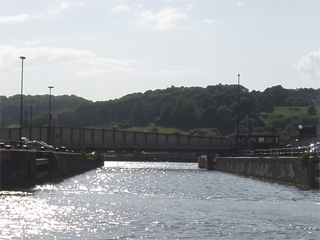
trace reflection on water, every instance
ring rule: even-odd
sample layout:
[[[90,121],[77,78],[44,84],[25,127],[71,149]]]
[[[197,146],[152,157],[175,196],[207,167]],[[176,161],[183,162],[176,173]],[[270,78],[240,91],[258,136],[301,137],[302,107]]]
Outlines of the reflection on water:
[[[0,239],[25,239],[29,238],[42,239],[154,239],[258,239],[319,239],[320,217],[319,191],[314,190],[302,191],[292,186],[288,186],[217,172],[204,171],[197,168],[197,164],[187,163],[150,163],[128,162],[106,162],[104,167],[66,180],[58,184],[38,186],[30,191],[24,192],[0,192]]]

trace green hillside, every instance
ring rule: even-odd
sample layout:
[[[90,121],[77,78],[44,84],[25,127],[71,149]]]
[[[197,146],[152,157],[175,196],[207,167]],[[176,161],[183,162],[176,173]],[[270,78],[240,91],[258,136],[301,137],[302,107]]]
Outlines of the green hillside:
[[[260,118],[263,120],[266,125],[270,125],[272,121],[281,118],[292,118],[294,119],[307,117],[309,116],[308,112],[308,108],[310,107],[275,107],[273,111],[274,112],[268,113],[263,112],[259,114]],[[316,115],[319,115],[319,108],[315,108],[316,112]]]
[[[302,88],[298,89],[285,89],[281,86],[275,86],[262,91],[249,91],[244,86],[219,84],[214,86],[200,87],[178,87],[172,86],[166,89],[150,90],[143,93],[133,93],[118,99],[106,101],[93,102],[73,95],[69,96],[52,96],[52,113],[57,120],[58,126],[73,127],[85,127],[128,130],[129,131],[150,131],[162,133],[171,133],[203,136],[226,137],[233,139],[239,122],[238,134],[279,134],[284,145],[297,137],[298,133],[298,125],[307,126],[317,126],[319,121],[319,89]],[[48,95],[40,96],[29,96],[24,96],[24,111],[28,113],[24,117],[26,126],[30,126],[30,110],[29,105],[36,105],[33,109],[33,126],[46,126],[48,122]],[[0,96],[1,116],[1,127],[19,126],[20,108],[19,94],[11,97]]]

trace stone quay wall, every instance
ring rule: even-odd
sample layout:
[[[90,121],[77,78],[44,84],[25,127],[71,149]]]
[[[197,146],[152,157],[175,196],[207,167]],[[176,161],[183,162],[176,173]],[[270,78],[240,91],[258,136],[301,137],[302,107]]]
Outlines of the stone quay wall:
[[[100,167],[104,165],[104,158],[96,155],[79,154],[73,153],[26,150],[4,150],[0,149],[0,190],[10,190],[30,188],[38,184],[57,181],[68,177],[74,175]]]
[[[212,165],[211,170],[215,170],[223,172],[233,173],[248,176],[283,182],[287,182],[296,184],[307,185],[318,189],[320,185],[320,164],[319,157],[309,157],[304,160],[299,157],[216,157]]]

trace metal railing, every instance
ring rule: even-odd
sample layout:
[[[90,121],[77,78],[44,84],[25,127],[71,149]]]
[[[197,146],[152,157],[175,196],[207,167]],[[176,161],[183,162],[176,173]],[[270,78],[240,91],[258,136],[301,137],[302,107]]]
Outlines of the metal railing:
[[[308,148],[309,147],[298,147],[294,148],[277,148],[265,149],[245,150],[238,151],[236,152],[236,156],[258,156],[262,157],[273,156],[299,156],[305,152],[308,152],[310,156],[315,156],[319,155],[319,152],[310,152]]]

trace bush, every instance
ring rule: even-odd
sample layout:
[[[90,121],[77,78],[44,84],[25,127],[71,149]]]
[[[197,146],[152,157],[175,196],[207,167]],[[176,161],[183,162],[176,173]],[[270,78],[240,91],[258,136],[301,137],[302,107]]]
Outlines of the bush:
[[[303,169],[307,168],[309,157],[309,153],[307,152],[303,152],[305,153],[302,153],[297,163],[298,163],[299,166]]]
[[[316,114],[316,110],[314,106],[313,105],[309,107],[307,111],[310,116],[315,116]]]
[[[133,123],[127,120],[123,121],[117,125],[120,127],[118,128],[123,129],[133,127]]]

